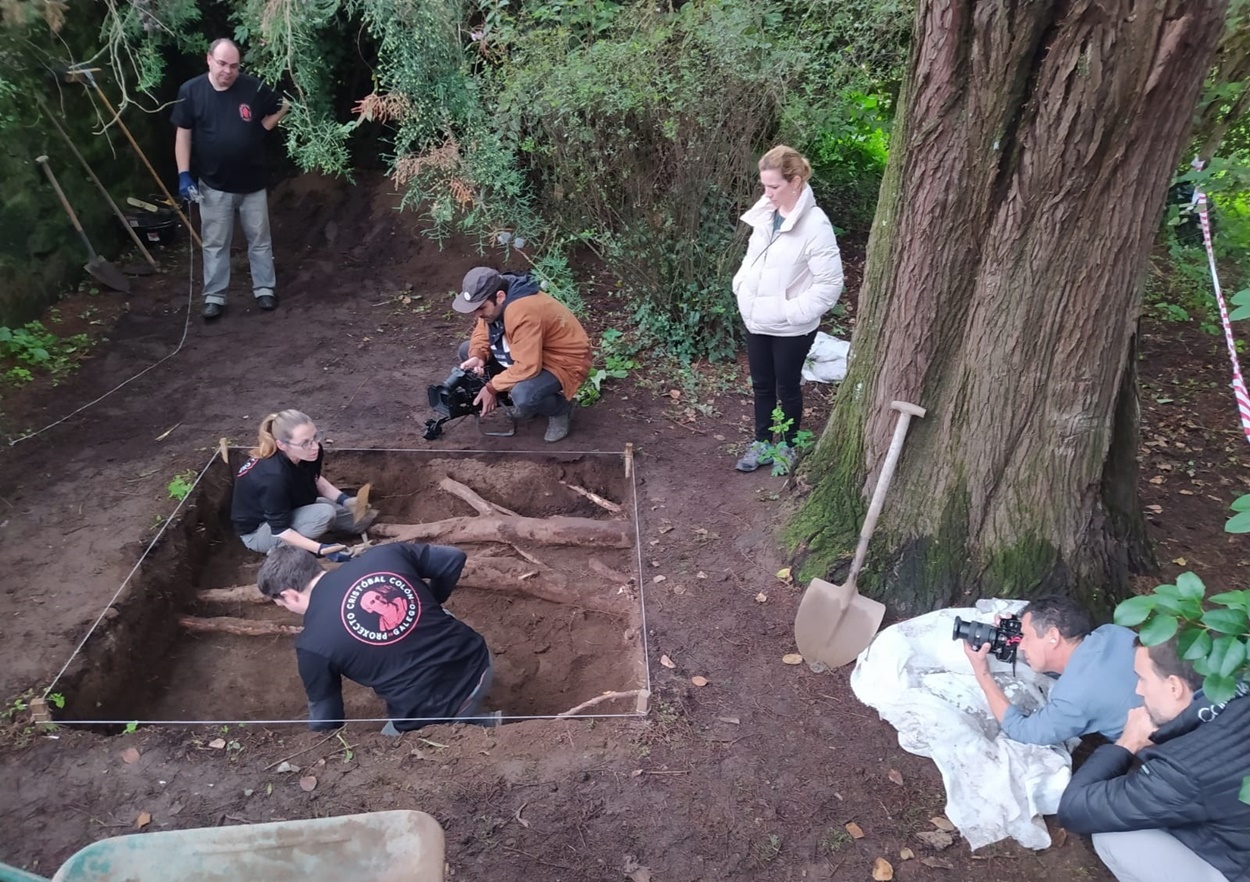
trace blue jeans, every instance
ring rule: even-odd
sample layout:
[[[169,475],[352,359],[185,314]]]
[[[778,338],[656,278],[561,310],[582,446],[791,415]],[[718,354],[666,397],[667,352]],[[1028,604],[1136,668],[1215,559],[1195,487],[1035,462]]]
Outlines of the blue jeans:
[[[254,296],[272,295],[276,284],[266,190],[245,194],[237,194],[213,189],[200,182],[199,187],[202,200],[200,204],[205,303],[225,304],[230,278],[230,251],[234,229],[234,219],[236,212],[248,243],[248,253]]]
[[[553,417],[563,415],[571,409],[571,402],[564,396],[560,382],[551,372],[543,369],[536,376],[518,383],[508,391],[512,404],[514,416],[518,419],[527,419],[537,416]],[[487,360],[486,371],[488,376],[493,376],[505,369],[490,355]],[[468,359],[469,342],[465,341],[458,347],[459,364]]]

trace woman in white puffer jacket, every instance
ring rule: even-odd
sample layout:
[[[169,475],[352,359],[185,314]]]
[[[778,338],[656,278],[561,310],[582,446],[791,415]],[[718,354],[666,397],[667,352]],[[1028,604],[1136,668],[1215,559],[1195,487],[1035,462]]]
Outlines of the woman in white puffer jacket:
[[[778,144],[758,161],[764,196],[740,218],[752,228],[746,255],[733,280],[733,290],[747,330],[746,339],[754,402],[754,440],[734,467],[746,473],[773,462],[769,445],[773,438],[773,410],[780,404],[784,421],[790,421],[777,450],[791,470],[798,456],[792,442],[800,428],[802,412],[801,370],[823,314],[835,305],[844,287],[842,264],[832,223],[817,205],[809,183],[811,164],[793,148]]]

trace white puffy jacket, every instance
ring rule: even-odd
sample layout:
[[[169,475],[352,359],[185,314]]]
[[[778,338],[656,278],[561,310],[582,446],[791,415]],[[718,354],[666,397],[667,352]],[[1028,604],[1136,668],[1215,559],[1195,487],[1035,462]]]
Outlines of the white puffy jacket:
[[[805,186],[793,210],[774,234],[773,227],[775,210],[764,196],[740,218],[753,228],[745,258],[733,281],[733,290],[747,330],[753,333],[775,336],[800,336],[816,329],[822,315],[835,305],[845,285],[840,253],[832,225],[823,211],[817,206],[810,186]]]

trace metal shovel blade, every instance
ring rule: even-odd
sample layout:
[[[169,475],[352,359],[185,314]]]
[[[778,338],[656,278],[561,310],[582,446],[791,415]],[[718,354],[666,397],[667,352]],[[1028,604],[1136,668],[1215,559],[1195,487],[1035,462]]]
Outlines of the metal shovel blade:
[[[832,669],[853,661],[873,641],[885,613],[885,605],[877,601],[861,596],[853,585],[835,585],[819,578],[812,580],[802,598],[795,618],[795,637],[798,651],[814,670]]]
[[[94,256],[84,266],[87,272],[107,287],[122,293],[130,293],[130,280],[115,266],[100,256]]]

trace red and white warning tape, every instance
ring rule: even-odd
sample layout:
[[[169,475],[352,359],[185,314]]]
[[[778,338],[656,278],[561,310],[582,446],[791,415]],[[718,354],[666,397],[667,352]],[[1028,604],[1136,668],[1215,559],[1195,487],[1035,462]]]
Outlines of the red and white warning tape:
[[[1216,297],[1223,326],[1224,334],[1232,366],[1233,379],[1232,385],[1236,399],[1242,427],[1248,442],[1250,442],[1250,400],[1240,366],[1228,311],[1218,276],[1207,206],[1207,194],[1196,188],[1194,198],[1201,225]]]

